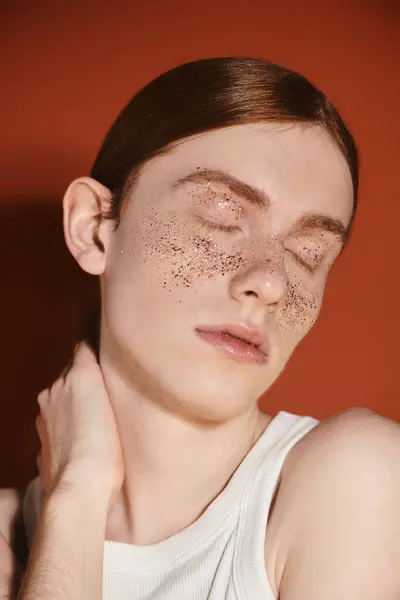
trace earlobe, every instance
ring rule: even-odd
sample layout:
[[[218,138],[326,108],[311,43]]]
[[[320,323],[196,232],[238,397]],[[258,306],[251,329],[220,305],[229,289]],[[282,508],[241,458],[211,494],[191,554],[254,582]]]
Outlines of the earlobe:
[[[68,188],[63,198],[63,208],[64,214],[63,218],[64,234],[68,248],[82,269],[90,274],[101,275],[104,270],[110,222],[102,216],[107,210],[111,195],[110,191],[94,179],[87,177],[83,177],[73,181]]]

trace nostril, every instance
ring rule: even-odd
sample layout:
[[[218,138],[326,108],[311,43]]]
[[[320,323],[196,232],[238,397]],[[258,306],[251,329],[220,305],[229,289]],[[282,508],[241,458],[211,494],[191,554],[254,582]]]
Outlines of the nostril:
[[[248,296],[256,296],[257,298],[257,294],[254,291],[248,290],[246,292],[245,290],[245,295]]]

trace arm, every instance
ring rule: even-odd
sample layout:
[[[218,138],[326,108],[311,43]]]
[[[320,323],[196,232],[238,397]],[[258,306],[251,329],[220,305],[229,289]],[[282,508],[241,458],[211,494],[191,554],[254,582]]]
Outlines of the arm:
[[[84,343],[76,350],[73,362],[67,373],[59,378],[49,390],[44,390],[38,397],[40,412],[36,424],[41,442],[41,449],[37,461],[44,501],[34,537],[26,572],[17,600],[100,600],[102,595],[103,552],[108,510],[122,486],[124,472],[122,455],[116,423],[99,366],[92,351]]]
[[[103,553],[107,515],[110,497],[106,490],[96,490],[92,485],[86,485],[72,491],[55,489],[44,504],[33,541],[31,553],[26,573],[17,600],[82,600],[100,600],[102,596]]]
[[[299,458],[296,475],[298,483],[288,516],[290,523],[286,558],[280,585],[280,600],[287,600],[397,600],[400,596],[400,426],[394,422],[369,412],[350,411],[326,427],[321,427]]]

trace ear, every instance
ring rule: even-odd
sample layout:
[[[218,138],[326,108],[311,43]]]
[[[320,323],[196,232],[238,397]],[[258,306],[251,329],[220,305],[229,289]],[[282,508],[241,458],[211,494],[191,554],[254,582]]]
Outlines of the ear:
[[[64,234],[67,246],[73,256],[83,270],[90,274],[100,275],[104,272],[106,261],[106,254],[112,223],[109,219],[104,219],[102,216],[108,208],[111,196],[110,191],[94,179],[87,177],[83,177],[73,181],[68,188],[64,196],[63,203],[64,218],[63,218]]]

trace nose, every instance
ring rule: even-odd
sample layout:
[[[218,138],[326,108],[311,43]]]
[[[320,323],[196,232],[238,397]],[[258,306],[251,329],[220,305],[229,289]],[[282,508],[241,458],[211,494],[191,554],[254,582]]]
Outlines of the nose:
[[[267,307],[270,313],[280,307],[287,291],[288,286],[287,277],[284,269],[275,264],[268,263],[264,264],[251,265],[251,268],[236,274],[231,280],[230,285],[230,294],[236,300],[242,302],[248,302],[250,296],[254,303]]]

